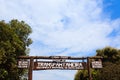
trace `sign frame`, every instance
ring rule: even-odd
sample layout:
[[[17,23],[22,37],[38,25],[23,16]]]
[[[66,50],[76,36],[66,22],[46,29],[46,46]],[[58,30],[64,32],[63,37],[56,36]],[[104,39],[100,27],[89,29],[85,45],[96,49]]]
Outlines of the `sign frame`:
[[[37,61],[37,59],[54,60],[57,59],[57,60],[82,60],[81,62],[84,62],[86,60],[86,64],[88,65],[86,67],[85,69],[87,69],[88,71],[89,80],[92,80],[91,70],[90,69],[91,68],[90,65],[91,65],[91,60],[90,59],[95,59],[96,60],[96,59],[99,59],[99,60],[103,58],[101,56],[94,56],[94,57],[71,57],[71,56],[21,56],[17,58],[21,60],[22,59],[22,60],[28,60],[29,61],[29,68],[28,69],[29,69],[29,72],[28,72],[28,80],[32,80],[32,72],[33,70],[37,70],[37,69],[34,69],[34,63],[35,63],[35,59]],[[66,61],[61,61],[62,64],[64,62],[65,63]],[[60,63],[59,61],[55,63]],[[48,70],[48,69],[43,69],[43,70]],[[68,69],[71,70],[71,69]],[[38,69],[39,70],[39,69]],[[72,70],[73,70],[73,69]],[[78,69],[79,70],[79,69]]]
[[[59,62],[45,61],[36,61],[38,62],[34,62],[34,70],[52,70],[56,69],[65,70],[79,70],[86,69],[87,63],[85,62]]]
[[[29,61],[20,60],[17,62],[18,68],[28,69],[29,67]]]

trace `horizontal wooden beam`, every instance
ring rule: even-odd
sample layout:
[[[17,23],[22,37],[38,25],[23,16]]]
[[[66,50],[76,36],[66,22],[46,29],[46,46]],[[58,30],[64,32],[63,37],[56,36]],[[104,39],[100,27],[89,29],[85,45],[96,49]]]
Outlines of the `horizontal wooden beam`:
[[[18,59],[32,59],[30,58],[35,59],[63,59],[76,60],[80,60],[87,59],[88,57],[78,57],[64,56],[19,56]],[[101,59],[103,57],[99,56],[92,56],[94,57],[89,57],[91,59]]]

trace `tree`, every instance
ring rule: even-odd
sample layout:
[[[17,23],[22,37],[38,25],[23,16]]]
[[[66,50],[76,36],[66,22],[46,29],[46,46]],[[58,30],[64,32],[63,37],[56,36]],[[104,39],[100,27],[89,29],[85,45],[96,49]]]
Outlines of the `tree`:
[[[88,79],[88,75],[87,70],[78,70],[75,76],[74,80],[87,80]]]
[[[78,70],[74,78],[74,80],[89,80],[88,71],[86,70]],[[91,73],[93,80],[100,80],[98,79],[99,75],[99,70],[91,69],[91,72],[93,73]]]
[[[120,74],[119,76],[120,72],[120,50],[115,48],[109,47],[107,47],[100,50],[95,51],[97,52],[97,56],[103,56],[103,68],[98,71],[100,71],[99,80],[120,80]]]
[[[7,23],[4,21],[0,21],[0,80],[21,80],[21,79],[20,75],[21,76],[24,74],[25,70],[19,70],[17,67],[17,58],[18,56],[27,55],[26,52],[26,51],[28,48],[28,47],[32,42],[32,40],[28,37],[29,35],[32,31],[29,25],[24,22],[25,21],[12,20],[8,23]]]
[[[120,80],[120,74],[119,76],[120,72],[120,50],[115,48],[109,47],[104,47],[106,48],[96,50],[97,53],[96,56],[101,56],[103,57],[102,61],[103,63],[103,68],[101,69],[91,69],[92,75],[93,80]],[[85,73],[85,71],[78,70],[78,71],[75,76],[75,79],[73,80],[87,80],[87,75],[88,77],[87,71],[87,69]]]

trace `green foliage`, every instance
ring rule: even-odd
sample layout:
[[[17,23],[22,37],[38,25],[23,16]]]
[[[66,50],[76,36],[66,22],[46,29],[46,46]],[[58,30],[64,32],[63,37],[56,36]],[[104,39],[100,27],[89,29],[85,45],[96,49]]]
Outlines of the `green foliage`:
[[[99,50],[95,51],[97,52],[97,56],[103,56],[103,68],[99,70],[100,72],[99,79],[102,80],[120,80],[120,50],[115,48],[110,47],[106,47],[106,48]]]
[[[17,58],[18,56],[27,55],[26,52],[27,48],[28,49],[27,45],[28,47],[32,42],[32,40],[28,37],[31,32],[32,32],[30,26],[23,21],[13,20],[12,20],[8,23],[3,22],[5,21],[0,21],[0,80],[20,80],[20,76],[22,76],[24,74],[25,70],[19,70],[17,67]]]
[[[120,61],[120,50],[115,48],[109,47],[107,47],[100,50],[95,51],[97,52],[97,56],[102,56],[104,58],[103,61],[104,62],[110,62],[115,63],[119,61]]]
[[[120,80],[120,64],[114,64],[110,62],[105,62],[104,65],[105,63],[105,67],[104,68],[100,70],[99,80]]]
[[[109,47],[105,47],[105,48],[97,50],[95,51],[97,52],[96,56],[101,56],[104,58],[102,60],[103,64],[103,68],[101,69],[91,69],[92,75],[93,80],[120,80],[120,50],[115,48]],[[87,69],[86,71],[82,70],[78,70],[78,71],[75,76],[75,79],[73,80],[88,80],[87,75],[88,77]]]
[[[87,70],[78,70],[75,76],[74,80],[87,80],[88,76]]]
[[[74,80],[89,80],[88,73],[88,71],[86,70],[78,70],[74,78]],[[93,80],[98,80],[99,72],[98,70],[91,69],[91,72],[93,73],[91,73]]]

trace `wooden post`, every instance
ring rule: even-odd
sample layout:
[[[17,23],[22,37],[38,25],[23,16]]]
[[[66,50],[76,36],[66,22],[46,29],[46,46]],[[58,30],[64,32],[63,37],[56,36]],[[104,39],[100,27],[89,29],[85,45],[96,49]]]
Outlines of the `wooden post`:
[[[57,59],[61,59],[65,60],[63,59],[70,60],[83,60],[84,63],[84,58],[86,60],[87,58],[87,68],[88,72],[89,80],[92,80],[91,69],[90,71],[91,68],[90,63],[90,59],[101,59],[102,57],[101,56],[87,57],[78,57],[64,56],[21,56],[17,58],[20,59],[29,59],[30,61],[29,69],[28,74],[28,80],[32,80],[32,73],[34,65],[34,59],[51,59],[49,60]],[[22,69],[23,67],[24,69],[24,66],[20,65]],[[86,67],[86,66],[85,65],[85,67]]]
[[[33,64],[33,58],[30,58],[30,63],[28,75],[28,80],[32,80],[32,76]]]
[[[92,80],[91,72],[90,67],[90,59],[91,58],[87,57],[87,64],[88,74],[89,80]]]

